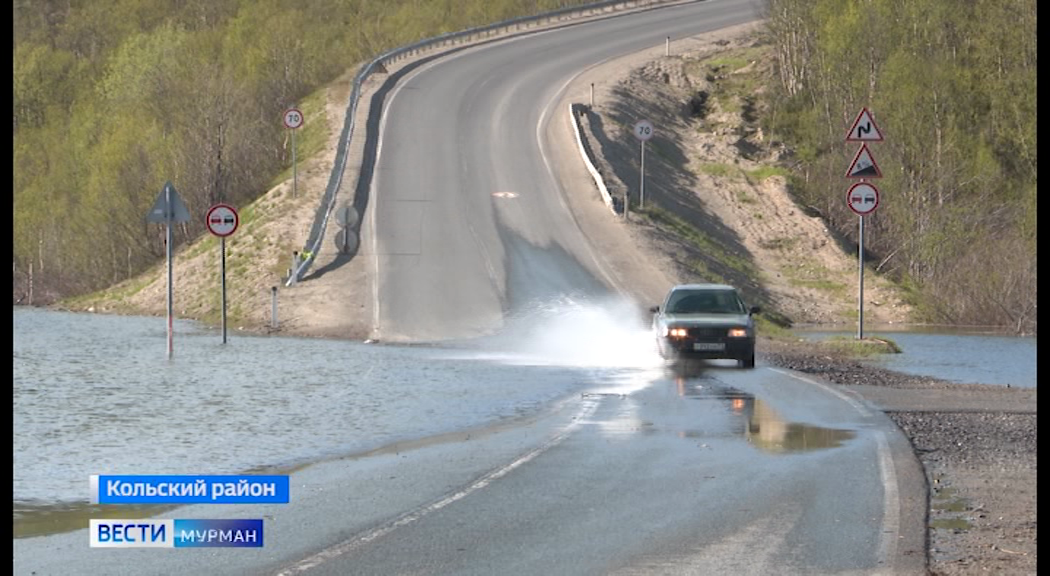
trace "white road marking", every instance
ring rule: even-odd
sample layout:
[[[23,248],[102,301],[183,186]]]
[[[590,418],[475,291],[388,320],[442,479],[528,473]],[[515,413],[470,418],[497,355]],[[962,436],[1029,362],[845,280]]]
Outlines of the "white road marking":
[[[804,377],[789,371],[776,368],[769,368],[770,370],[816,386],[848,403],[864,417],[870,417],[873,415],[872,411],[852,397],[834,388],[815,380]]]
[[[409,512],[385,524],[314,554],[278,572],[278,576],[288,576],[301,573],[341,556],[391,533],[478,491],[546,452],[561,443],[592,415],[598,405],[597,401],[585,402],[570,424],[544,444],[524,454],[508,464],[490,472],[468,486],[421,508]]]
[[[876,450],[881,483],[884,489],[883,518],[879,546],[879,565],[886,566],[897,555],[897,539],[900,532],[900,502],[895,467],[885,434],[881,431],[875,431]],[[864,417],[874,416],[872,411],[854,398],[845,393],[823,383],[782,369],[768,368],[773,371],[821,388],[845,401]]]

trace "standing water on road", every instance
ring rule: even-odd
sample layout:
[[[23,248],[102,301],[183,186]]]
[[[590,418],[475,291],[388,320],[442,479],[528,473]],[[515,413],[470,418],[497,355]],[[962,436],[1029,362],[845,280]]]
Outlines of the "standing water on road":
[[[218,332],[191,322],[176,321],[172,359],[167,359],[167,331],[165,318],[107,316],[14,308],[14,496],[16,512],[87,500],[90,474],[234,474],[266,468],[286,468],[328,458],[363,452],[398,442],[487,425],[505,419],[532,415],[559,399],[617,379],[634,380],[655,361],[651,353],[638,354],[636,343],[641,327],[625,339],[610,333],[609,321],[597,323],[583,310],[562,310],[578,319],[571,327],[577,342],[598,342],[604,349],[604,360],[577,349],[583,362],[575,362],[569,341],[555,340],[560,356],[542,360],[552,343],[516,341],[513,353],[432,347],[371,345],[347,341],[233,334],[224,345]]]
[[[623,393],[661,379],[662,365],[643,319],[628,321],[636,313],[609,303],[584,303],[567,300],[540,306],[498,337],[436,346],[387,346],[347,341],[236,334],[224,345],[218,332],[191,322],[176,321],[173,357],[168,359],[165,318],[109,316],[14,308],[14,501],[16,534],[22,519],[60,510],[78,512],[88,501],[90,475],[149,474],[236,474],[293,467],[327,459],[536,414],[561,399],[597,390]],[[932,376],[965,382],[1035,386],[1035,339],[904,333],[891,335],[906,353],[886,358],[889,369],[931,371]]]
[[[901,331],[865,331],[864,337],[883,337],[893,341],[903,352],[899,354],[880,354],[874,356],[867,362],[890,370],[966,384],[984,384],[1031,388],[1036,388],[1037,338],[1004,335],[999,333],[981,333],[941,327],[934,331],[928,329]],[[856,337],[856,332],[798,331],[806,338],[820,340],[832,337],[845,338]]]

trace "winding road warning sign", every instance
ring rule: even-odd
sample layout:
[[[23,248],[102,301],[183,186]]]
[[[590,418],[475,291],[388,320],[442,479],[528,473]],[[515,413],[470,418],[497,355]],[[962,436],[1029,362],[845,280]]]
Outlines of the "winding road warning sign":
[[[869,110],[865,107],[861,111],[855,120],[847,136],[846,141],[882,141],[883,137],[875,122]]]

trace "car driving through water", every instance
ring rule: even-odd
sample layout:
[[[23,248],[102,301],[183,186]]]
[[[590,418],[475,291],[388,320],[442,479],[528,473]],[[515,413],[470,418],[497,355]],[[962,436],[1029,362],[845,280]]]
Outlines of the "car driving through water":
[[[671,288],[662,305],[652,307],[652,327],[661,356],[668,359],[735,359],[742,368],[753,368],[755,364],[755,343],[756,339],[754,315],[760,312],[760,307],[746,305],[735,287],[722,284],[681,284]]]

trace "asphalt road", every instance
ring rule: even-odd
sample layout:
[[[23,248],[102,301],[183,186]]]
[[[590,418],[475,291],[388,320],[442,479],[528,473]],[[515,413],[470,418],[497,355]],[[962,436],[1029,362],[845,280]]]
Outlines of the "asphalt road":
[[[386,341],[431,340],[472,337],[498,330],[508,314],[534,301],[574,292],[594,296],[613,288],[597,247],[588,244],[574,221],[554,172],[546,127],[565,113],[556,107],[559,96],[573,77],[596,63],[663,44],[667,37],[680,38],[756,19],[757,5],[749,1],[707,1],[656,9],[527,35],[463,51],[412,70],[389,95],[384,108],[377,162],[370,195],[376,286],[376,320],[379,338]]]
[[[721,368],[698,373],[662,373],[638,389],[611,389],[570,402],[550,427],[527,425],[478,443],[532,437],[517,455],[463,484],[276,571],[280,574],[884,574],[922,573],[921,537],[911,550],[901,528],[901,501],[893,455],[907,452],[890,421],[878,410],[775,369],[742,370]],[[473,440],[445,444],[457,464],[470,452]],[[425,466],[399,472],[427,476]]]
[[[84,531],[14,542],[18,574],[337,574],[560,574],[920,574],[924,559],[921,523],[908,516],[923,512],[923,505],[907,498],[923,480],[905,441],[885,414],[854,398],[782,370],[761,365],[752,371],[728,367],[682,371],[659,369],[570,398],[535,417],[388,447],[376,452],[310,466],[292,475],[293,505],[190,505],[171,513],[180,518],[264,518],[265,548],[177,550],[90,549]]]

